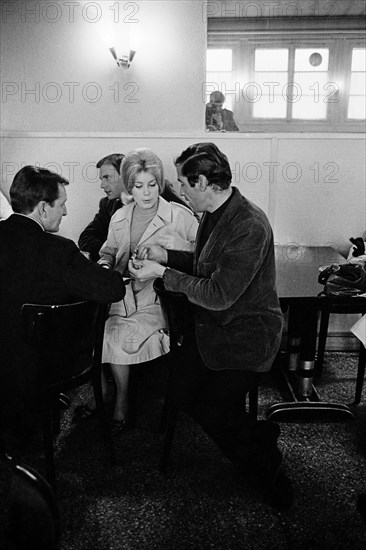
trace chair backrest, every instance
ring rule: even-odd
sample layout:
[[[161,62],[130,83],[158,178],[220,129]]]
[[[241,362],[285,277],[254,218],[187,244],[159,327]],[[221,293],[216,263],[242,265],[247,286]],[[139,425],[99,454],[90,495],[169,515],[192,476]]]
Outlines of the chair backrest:
[[[82,370],[85,364],[97,355],[98,360],[101,355],[105,315],[107,306],[85,301],[63,305],[52,305],[24,304],[21,311],[24,335],[30,345],[36,351],[41,375],[50,378],[66,378]]]
[[[171,342],[171,349],[174,349],[175,345],[180,343],[183,337],[194,334],[194,313],[193,306],[188,300],[185,294],[169,291],[165,289],[163,280],[160,278],[156,278],[153,284],[154,289],[159,298],[165,322],[168,328]]]
[[[10,489],[8,516],[7,536],[17,550],[24,550],[32,548],[39,550],[55,550],[59,549],[60,529],[59,512],[54,491],[49,484],[35,469],[25,465],[15,464],[12,467],[12,475]]]

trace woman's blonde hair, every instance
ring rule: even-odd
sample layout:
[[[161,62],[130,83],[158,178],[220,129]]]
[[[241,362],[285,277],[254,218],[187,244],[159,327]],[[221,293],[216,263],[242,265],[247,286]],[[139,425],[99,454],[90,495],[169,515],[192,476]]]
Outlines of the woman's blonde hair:
[[[142,172],[146,172],[152,175],[155,179],[159,188],[159,195],[164,191],[164,173],[162,161],[157,155],[147,148],[138,148],[128,153],[124,158],[121,165],[121,174],[125,187],[130,194],[134,186],[137,176]]]

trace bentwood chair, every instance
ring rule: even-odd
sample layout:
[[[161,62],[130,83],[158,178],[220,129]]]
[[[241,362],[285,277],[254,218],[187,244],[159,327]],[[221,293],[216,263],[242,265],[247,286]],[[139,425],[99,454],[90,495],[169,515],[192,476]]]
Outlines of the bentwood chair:
[[[316,372],[317,376],[321,376],[328,332],[329,319],[331,314],[366,314],[366,298],[358,297],[338,297],[320,296],[319,302],[320,316],[320,324],[318,344],[316,364]],[[359,404],[361,399],[366,363],[366,350],[361,342],[359,352],[357,376],[356,383],[355,398],[354,403]]]
[[[38,397],[42,421],[44,448],[46,467],[46,477],[53,487],[56,488],[53,440],[58,433],[60,408],[59,401],[60,393],[81,386],[87,382],[92,382],[96,405],[103,439],[110,456],[111,462],[115,462],[114,448],[109,425],[107,421],[102,395],[101,378],[101,360],[105,320],[108,306],[89,302],[80,302],[66,305],[46,305],[24,304],[21,311],[25,338],[35,350],[38,359]]]
[[[58,507],[55,494],[49,483],[32,467],[14,462],[11,465],[11,475],[10,492],[8,500],[6,538],[12,550],[27,550],[31,549],[44,550],[58,550],[60,538],[60,520]]]
[[[161,278],[157,278],[154,282],[154,289],[159,298],[164,318],[170,339],[170,358],[171,364],[178,360],[182,350],[182,346],[184,338],[191,338],[194,333],[194,320],[193,307],[184,294],[167,291]],[[165,432],[165,436],[162,453],[159,466],[160,471],[166,474],[176,426],[179,414],[179,410],[168,400],[167,396],[165,402],[161,422],[160,431]],[[258,385],[248,393],[249,409],[249,414],[257,419],[258,409]]]

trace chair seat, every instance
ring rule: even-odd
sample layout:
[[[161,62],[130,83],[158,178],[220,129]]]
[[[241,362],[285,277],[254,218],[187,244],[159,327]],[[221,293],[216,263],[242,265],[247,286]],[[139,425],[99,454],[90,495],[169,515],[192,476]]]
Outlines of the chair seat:
[[[58,550],[60,537],[60,523],[59,512],[55,494],[48,482],[34,468],[21,464],[12,463],[12,472],[9,501],[7,536],[10,542],[15,545],[14,548],[30,548],[40,550]]]

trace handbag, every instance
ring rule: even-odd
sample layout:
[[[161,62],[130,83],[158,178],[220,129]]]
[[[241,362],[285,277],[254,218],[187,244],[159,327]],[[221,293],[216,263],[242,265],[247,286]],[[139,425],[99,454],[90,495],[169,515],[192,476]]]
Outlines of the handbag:
[[[324,289],[323,293],[327,296],[356,296],[366,292],[366,271],[363,265],[346,263],[348,264],[334,264],[323,269],[318,276],[318,282],[324,285]]]

